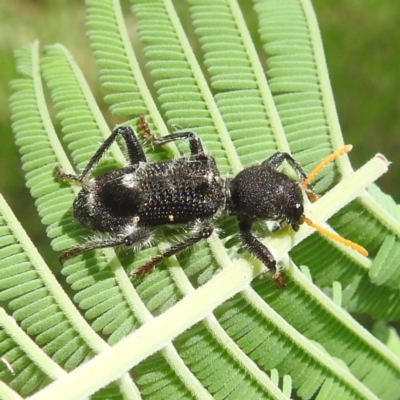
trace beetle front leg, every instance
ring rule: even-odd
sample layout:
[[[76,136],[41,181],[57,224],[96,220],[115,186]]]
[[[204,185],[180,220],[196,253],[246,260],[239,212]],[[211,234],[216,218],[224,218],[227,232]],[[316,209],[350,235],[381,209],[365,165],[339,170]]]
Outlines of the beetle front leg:
[[[290,154],[283,152],[277,152],[270,157],[261,164],[265,165],[277,171],[284,161],[285,161],[293,168],[296,173],[302,184],[308,181],[308,177],[302,167],[294,160]],[[316,201],[320,196],[313,191],[312,185],[308,182],[307,184],[307,188],[303,188],[307,193],[311,201]]]
[[[283,152],[277,152],[274,154],[262,163],[262,165],[266,165],[275,170],[277,170],[282,164],[285,161],[292,167],[298,176],[301,181],[307,180],[307,176],[303,169],[292,157],[292,156],[287,153]]]
[[[251,229],[252,223],[245,220],[239,222],[240,237],[242,241],[245,245],[249,252],[262,262],[273,274],[273,279],[275,284],[281,289],[286,287],[284,280],[281,274],[277,270],[276,265],[276,261],[271,253],[266,246],[265,246],[252,234]]]

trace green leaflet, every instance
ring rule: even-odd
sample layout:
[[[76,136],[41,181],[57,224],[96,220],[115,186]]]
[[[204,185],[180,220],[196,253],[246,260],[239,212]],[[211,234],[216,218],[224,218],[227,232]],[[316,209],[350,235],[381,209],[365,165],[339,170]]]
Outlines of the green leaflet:
[[[378,285],[384,285],[394,289],[398,289],[400,285],[400,266],[399,262],[400,250],[400,245],[399,238],[394,236],[387,236],[379,250],[370,269],[369,274],[371,281]]]
[[[294,237],[288,228],[266,239],[266,243],[286,265],[291,265],[287,273],[288,290],[278,292],[267,278],[252,281],[262,268],[243,251],[238,255],[238,242],[230,236],[236,231],[236,221],[221,221],[221,239],[214,237],[191,252],[178,255],[141,281],[132,284],[129,273],[159,251],[155,247],[135,254],[110,250],[91,252],[68,262],[61,270],[72,290],[76,308],[43,262],[29,266],[33,246],[23,254],[5,229],[3,255],[13,266],[0,271],[6,309],[22,326],[3,330],[0,348],[18,373],[10,387],[25,395],[55,379],[48,366],[59,362],[61,379],[38,394],[36,398],[79,398],[95,393],[95,398],[245,398],[286,398],[292,387],[301,398],[397,398],[400,368],[399,359],[310,282],[286,259],[289,250],[298,265],[307,264],[316,283],[324,287],[338,279],[342,285],[344,306],[388,318],[398,317],[398,303],[387,301],[399,293],[369,280],[371,261],[316,234],[304,240],[312,231],[303,228]],[[265,158],[277,150],[292,151],[308,171],[321,157],[342,144],[314,15],[307,1],[256,1],[255,12],[259,19],[260,37],[269,56],[266,75],[238,4],[234,1],[189,1],[188,9],[195,32],[184,30],[172,2],[158,0],[132,1],[147,65],[137,62],[141,49],[133,51],[118,0],[88,1],[88,32],[112,113],[130,119],[124,124],[136,124],[137,114],[145,114],[155,132],[164,135],[171,130],[165,123],[193,129],[201,136],[224,176]],[[17,60],[23,78],[15,82],[11,104],[17,143],[21,150],[28,183],[55,251],[67,248],[90,234],[73,221],[70,208],[78,188],[56,182],[51,171],[58,163],[68,172],[82,168],[112,129],[107,125],[80,70],[67,50],[60,45],[48,46],[40,62],[36,45],[20,51]],[[360,197],[331,219],[335,228],[362,243],[375,255],[388,231],[396,234],[398,208],[388,200],[379,205],[384,195],[373,189],[368,196],[361,190],[374,179],[372,172],[355,175],[361,187],[353,190],[352,171],[346,157],[322,174],[317,187],[324,191],[343,176],[337,191],[309,207],[320,224],[355,197]],[[75,167],[70,165],[49,119],[39,74],[43,75],[62,126],[62,137]],[[114,145],[97,172],[124,165],[125,160],[119,147]],[[150,160],[188,153],[184,144],[178,148],[171,146],[161,155],[148,150]],[[204,68],[191,47],[193,36],[200,41]],[[166,229],[156,245],[166,246],[174,239]],[[376,158],[368,168],[380,168],[376,176],[387,168]],[[378,226],[367,231],[361,227],[367,222]],[[37,353],[26,351],[35,345],[26,333],[35,339]],[[4,365],[0,371],[6,378],[11,374]],[[151,79],[143,77],[145,68],[153,75]],[[383,245],[380,251],[386,257],[390,252]],[[132,375],[125,373],[136,364]],[[10,317],[3,315],[3,327]]]

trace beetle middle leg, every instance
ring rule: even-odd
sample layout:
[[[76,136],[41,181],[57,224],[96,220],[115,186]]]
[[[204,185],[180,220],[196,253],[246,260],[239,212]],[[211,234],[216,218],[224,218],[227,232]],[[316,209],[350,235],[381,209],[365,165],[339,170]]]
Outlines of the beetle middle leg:
[[[156,146],[159,146],[169,142],[180,140],[189,140],[190,151],[192,156],[197,155],[204,154],[204,149],[202,143],[200,139],[194,132],[188,131],[179,132],[159,138],[153,140],[153,144]]]
[[[161,252],[161,254],[154,257],[149,261],[145,264],[138,268],[133,274],[137,277],[142,277],[146,275],[151,271],[164,259],[176,254],[181,251],[186,249],[197,243],[203,239],[206,239],[210,237],[214,229],[214,227],[209,219],[204,221],[200,221],[193,230],[190,236],[186,239],[172,246]]]
[[[125,126],[121,126],[116,128],[100,147],[96,152],[82,172],[78,175],[64,173],[58,165],[54,170],[55,174],[60,181],[73,181],[81,185],[85,184],[89,178],[91,171],[95,169],[102,157],[120,135],[123,137],[126,143],[130,164],[137,164],[140,162],[146,162],[146,158],[142,148],[132,128]]]
[[[178,132],[163,137],[157,138],[153,135],[145,118],[142,114],[139,118],[141,130],[143,135],[146,139],[150,140],[155,147],[174,141],[181,140],[189,140],[190,151],[192,156],[197,155],[204,154],[204,150],[203,145],[199,137],[195,133],[191,131],[186,131]]]

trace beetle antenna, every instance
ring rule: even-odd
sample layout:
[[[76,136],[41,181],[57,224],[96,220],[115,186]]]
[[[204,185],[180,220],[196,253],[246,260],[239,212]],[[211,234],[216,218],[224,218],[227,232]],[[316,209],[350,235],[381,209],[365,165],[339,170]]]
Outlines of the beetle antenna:
[[[351,151],[352,149],[352,145],[346,145],[331,154],[321,161],[311,172],[308,176],[301,184],[302,189],[306,191],[309,195],[312,201],[317,200],[319,196],[315,193],[308,187],[311,182],[324,167],[329,163],[335,160],[339,157]],[[322,234],[347,246],[355,250],[361,254],[361,255],[368,256],[367,250],[361,246],[351,241],[333,233],[312,222],[311,220],[303,216],[302,219],[305,223],[321,233]]]
[[[303,216],[302,219],[305,223],[321,233],[326,236],[332,239],[344,244],[360,253],[361,255],[368,256],[368,253],[366,249],[359,245],[351,241],[333,233],[312,222],[311,220],[306,217]]]
[[[302,189],[307,191],[307,187],[309,186],[311,182],[324,167],[331,162],[335,160],[339,157],[351,151],[353,147],[352,145],[346,145],[331,154],[321,161],[311,172],[308,176],[301,184]],[[317,195],[311,191],[311,192],[313,196],[311,197],[317,197],[314,199],[318,199],[318,195]]]

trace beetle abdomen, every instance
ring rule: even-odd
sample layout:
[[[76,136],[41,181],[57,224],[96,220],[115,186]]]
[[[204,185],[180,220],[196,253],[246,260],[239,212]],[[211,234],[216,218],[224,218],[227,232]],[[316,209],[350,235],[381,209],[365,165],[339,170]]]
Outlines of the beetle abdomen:
[[[221,182],[214,166],[213,160],[207,157],[199,159],[195,157],[160,163],[143,163],[109,172],[100,176],[86,185],[79,194],[74,203],[74,215],[82,224],[93,230],[104,232],[114,232],[123,231],[126,225],[131,224],[134,218],[136,224],[147,226],[184,223],[214,216],[225,205],[225,196]]]

